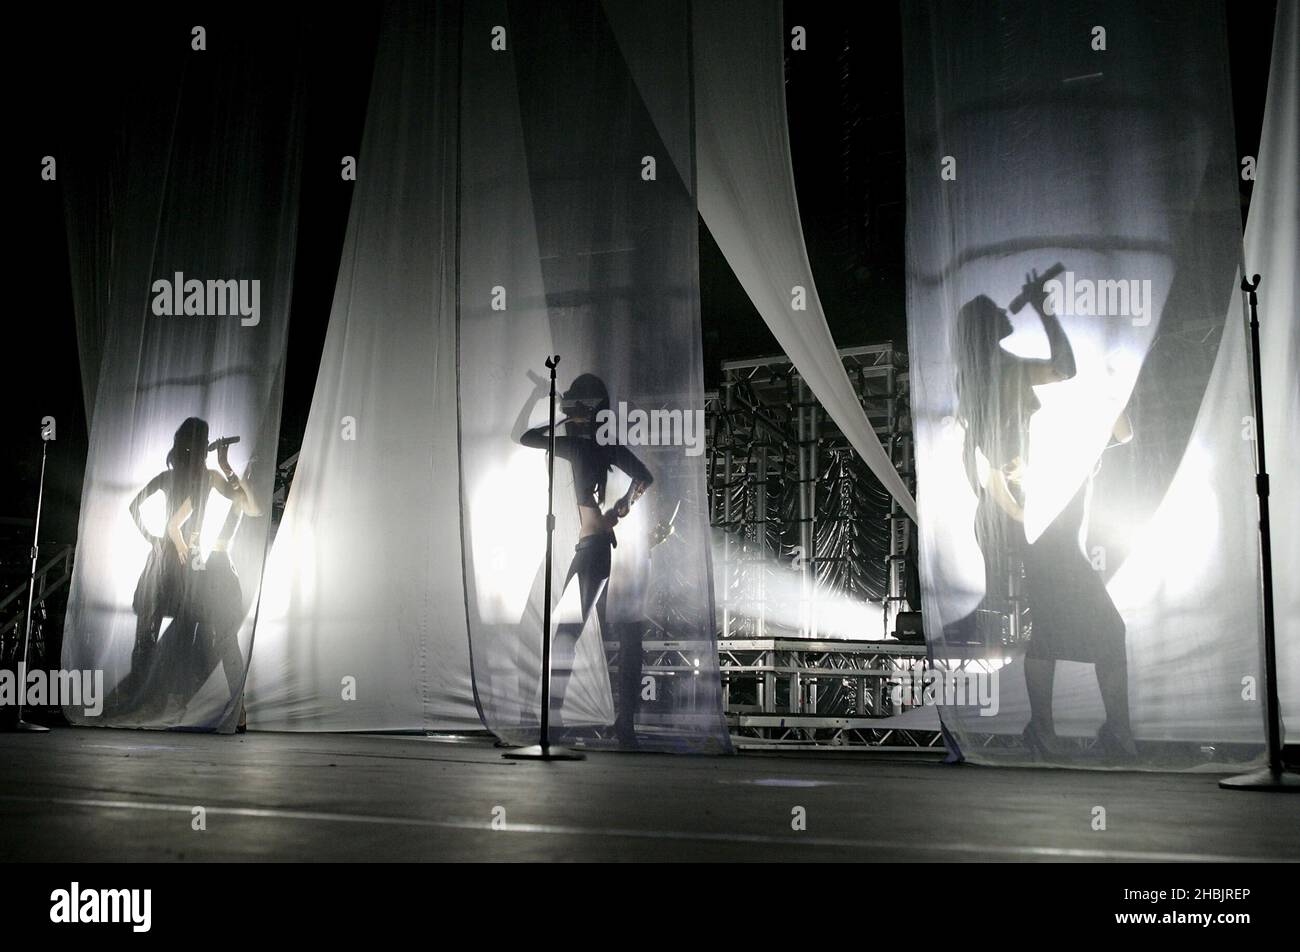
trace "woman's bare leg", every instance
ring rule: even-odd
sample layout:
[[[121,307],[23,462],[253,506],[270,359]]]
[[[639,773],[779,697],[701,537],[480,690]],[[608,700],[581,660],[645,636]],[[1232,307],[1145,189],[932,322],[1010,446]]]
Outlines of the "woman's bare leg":
[[[1106,715],[1106,721],[1099,736],[1103,743],[1112,747],[1111,752],[1128,757],[1136,757],[1137,751],[1131,728],[1126,656],[1114,660],[1100,661],[1094,665]]]
[[[1031,714],[1031,723],[1049,738],[1055,735],[1053,711],[1053,703],[1055,660],[1032,659],[1026,658],[1025,663],[1025,675]]]

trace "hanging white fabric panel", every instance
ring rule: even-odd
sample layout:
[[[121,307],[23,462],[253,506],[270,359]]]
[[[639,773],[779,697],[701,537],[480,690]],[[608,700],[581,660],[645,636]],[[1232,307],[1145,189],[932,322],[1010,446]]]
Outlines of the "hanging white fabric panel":
[[[84,356],[102,347],[81,509],[77,554],[63,639],[63,668],[104,671],[104,710],[64,707],[71,722],[88,725],[233,730],[238,718],[249,646],[238,630],[253,608],[264,555],[280,409],[298,207],[300,102],[292,55],[300,38],[275,26],[187,60],[183,73],[162,67],[156,94],[124,101],[122,150],[85,151],[76,162],[127,163],[104,177],[116,185],[97,194],[114,197],[108,212],[110,235],[72,243],[73,253],[91,252],[94,271],[80,286],[108,284],[77,298]],[[76,181],[87,182],[91,169],[74,164]],[[240,441],[215,452],[218,440],[237,437]]]
[[[110,282],[113,252],[113,209],[122,199],[123,178],[129,171],[139,176],[145,169],[122,162],[119,154],[115,161],[100,161],[68,169],[63,186],[71,279],[83,397],[87,421],[92,420],[100,367],[110,310]],[[150,151],[151,164],[157,164],[164,149],[156,148]],[[129,125],[119,121],[117,135],[124,139]]]
[[[546,389],[544,360],[553,352],[519,101],[517,65],[509,50],[510,33],[492,44],[494,28],[511,26],[507,3],[481,3],[467,11],[463,37],[461,212],[460,244],[461,314],[459,350],[467,589],[476,693],[486,726],[507,737],[521,724],[539,723],[544,535],[547,506],[544,469],[539,469],[537,451],[518,442],[526,428],[543,421],[539,399]],[[614,721],[613,700],[601,638],[586,627],[577,643],[561,714],[571,725],[608,725]],[[557,464],[556,572],[563,572],[578,529],[575,512],[563,502],[571,484],[562,461]],[[565,380],[576,355],[566,355]],[[518,742],[534,740],[525,730]],[[557,594],[563,576],[553,578]]]
[[[431,730],[479,727],[470,681],[459,542],[455,367],[456,117],[459,12],[455,4],[396,3],[385,11],[348,226],[316,389],[295,476],[265,574],[247,695],[250,727],[287,730]]]
[[[1181,768],[1257,760],[1264,731],[1260,697],[1243,690],[1243,680],[1261,678],[1254,640],[1260,619],[1251,448],[1241,424],[1250,413],[1245,336],[1239,319],[1230,318],[1240,230],[1222,7],[1215,4],[1098,2],[1063,9],[1053,4],[990,5],[938,2],[904,5],[908,150],[908,314],[917,456],[925,626],[935,666],[997,679],[997,704],[949,704],[942,711],[951,736],[971,760]],[[1020,739],[987,745],[999,733]]]
[[[1259,307],[1267,463],[1271,478],[1271,522],[1279,691],[1284,722],[1294,731],[1300,730],[1300,583],[1300,469],[1300,194],[1300,3],[1278,2],[1265,114],[1245,239],[1246,274],[1260,274]]]
[[[729,747],[721,710],[710,578],[702,428],[703,394],[694,195],[675,165],[672,150],[690,142],[689,72],[675,67],[686,60],[690,10],[684,2],[657,5],[658,27],[636,38],[635,55],[654,61],[673,128],[660,133],[639,94],[599,1],[554,4],[478,3],[465,6],[461,144],[460,305],[460,402],[467,597],[476,693],[486,724],[503,738],[535,743],[540,721],[546,528],[547,356],[561,354],[555,479],[554,598],[551,712],[552,738],[625,748],[721,752]]]
[[[123,231],[128,213],[136,221],[156,221],[165,192],[157,186],[166,176],[186,65],[193,52],[185,44],[170,48],[151,48],[149,57],[104,51],[86,69],[111,72],[111,81],[77,87],[77,95],[44,104],[44,108],[64,116],[70,154],[61,171],[78,352],[87,422],[92,421],[113,298],[132,293],[131,276],[149,268],[150,244],[126,239]]]
[[[917,511],[910,492],[894,468],[861,407],[837,353],[814,282],[805,247],[794,186],[785,109],[782,7],[772,0],[699,0],[693,4],[692,62],[680,64],[661,54],[666,45],[660,36],[666,21],[652,6],[630,0],[605,0],[604,7],[637,86],[684,180],[699,175],[698,211],[758,312],[817,397],[879,480],[914,519]],[[694,164],[682,136],[673,132],[682,125],[681,105],[664,92],[671,87],[667,77],[685,68],[694,68],[696,144]]]
[[[693,32],[699,212],[752,302],[821,404],[877,478],[915,520],[917,512],[911,493],[893,466],[861,406],[837,352],[816,288],[804,241],[795,191],[785,108],[782,9],[780,0],[699,0],[695,3]]]

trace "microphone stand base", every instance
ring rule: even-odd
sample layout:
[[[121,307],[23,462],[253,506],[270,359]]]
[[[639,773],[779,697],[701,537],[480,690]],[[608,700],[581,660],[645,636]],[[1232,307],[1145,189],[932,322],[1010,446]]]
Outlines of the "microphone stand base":
[[[6,729],[11,732],[40,733],[49,732],[50,728],[20,719]]]
[[[508,751],[502,754],[503,758],[517,760],[566,761],[578,761],[586,759],[584,754],[566,748],[547,745],[537,744]]]
[[[1300,793],[1300,773],[1290,772],[1285,770],[1275,771],[1271,768],[1266,767],[1256,771],[1225,778],[1219,781],[1219,787],[1225,789],[1274,791]]]

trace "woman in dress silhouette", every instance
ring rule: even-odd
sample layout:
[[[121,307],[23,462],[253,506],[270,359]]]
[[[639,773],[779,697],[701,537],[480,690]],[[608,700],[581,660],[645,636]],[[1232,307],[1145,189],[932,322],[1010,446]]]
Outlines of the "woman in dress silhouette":
[[[1057,318],[1045,306],[1044,280],[1036,271],[1028,275],[1020,298],[1038,313],[1051,350],[1048,359],[1030,359],[1011,354],[1001,344],[1014,330],[1006,311],[981,294],[959,310],[953,341],[956,366],[957,417],[966,429],[962,463],[978,501],[975,532],[986,566],[986,597],[1006,592],[1017,563],[1023,564],[1031,629],[1024,670],[1032,715],[1023,735],[1025,744],[1041,757],[1060,756],[1053,718],[1053,686],[1057,660],[1093,663],[1107,717],[1098,734],[1099,744],[1113,760],[1131,760],[1137,756],[1130,724],[1124,623],[1103,582],[1079,546],[1091,480],[1085,480],[1069,503],[1034,543],[1027,543],[1024,530],[1024,474],[1029,464],[1029,422],[1040,406],[1034,388],[1071,379],[1076,371],[1073,349]],[[1124,416],[1114,426],[1114,439],[1124,443],[1131,436]]]
[[[151,479],[128,506],[134,523],[152,547],[134,594],[133,607],[138,616],[129,683],[136,691],[146,682],[166,617],[173,620],[166,633],[174,651],[197,670],[215,648],[227,657],[230,653],[217,646],[218,635],[229,628],[229,617],[239,611],[238,583],[230,584],[233,573],[224,549],[230,534],[224,528],[210,562],[213,575],[201,559],[200,537],[209,496],[214,491],[232,501],[232,513],[255,516],[261,514],[245,480],[235,474],[227,458],[229,439],[210,446],[208,422],[191,416],[178,427],[166,459],[167,468]],[[142,519],[141,506],[159,491],[164,495],[166,511],[165,535],[155,536]],[[210,449],[216,449],[221,472],[207,468],[206,460]],[[190,686],[177,683],[162,686],[159,690],[182,694]],[[184,674],[172,671],[175,680],[186,680]],[[228,680],[243,675],[227,670]]]

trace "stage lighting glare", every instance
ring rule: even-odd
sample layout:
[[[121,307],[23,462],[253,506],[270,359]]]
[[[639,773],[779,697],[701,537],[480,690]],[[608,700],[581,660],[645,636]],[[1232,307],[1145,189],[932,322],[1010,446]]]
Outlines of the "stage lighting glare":
[[[1011,657],[994,658],[973,658],[957,657],[945,658],[937,653],[930,665],[933,669],[954,672],[991,674],[1014,663]]]
[[[545,555],[546,471],[539,463],[537,451],[516,445],[502,454],[502,462],[489,467],[470,491],[470,511],[475,522],[471,536],[474,564],[488,567],[492,585],[478,585],[476,593],[479,615],[491,624],[517,623],[526,611],[533,582],[539,576]],[[564,502],[563,490],[570,477],[557,466],[555,491],[557,502]],[[536,527],[534,531],[521,531],[528,526]],[[557,520],[563,517],[557,505]]]
[[[759,569],[759,563],[751,562],[753,584],[729,593],[724,590],[724,573],[715,571],[716,601],[737,616],[763,619],[770,635],[779,633],[786,637],[809,629],[817,638],[864,640],[885,640],[882,604],[815,589],[808,598],[803,577],[791,562],[778,562],[773,558]],[[724,564],[721,537],[715,537],[714,553],[715,566]]]
[[[1030,457],[1024,475],[1026,541],[1034,542],[1066,507],[1097,466],[1111,437],[1111,431],[1122,412],[1127,398],[1127,389],[1117,390],[1117,383],[1101,373],[1088,374],[1081,370],[1079,376],[1070,381],[1038,388],[1037,394],[1043,408],[1030,422]]]
[[[1147,597],[1154,591],[1175,602],[1193,597],[1198,589],[1213,572],[1211,561],[1219,550],[1222,531],[1219,515],[1220,509],[1212,477],[1212,457],[1203,444],[1194,440],[1188,447],[1179,471],[1159,509],[1135,540],[1134,554],[1116,575],[1110,588],[1121,604]]]

